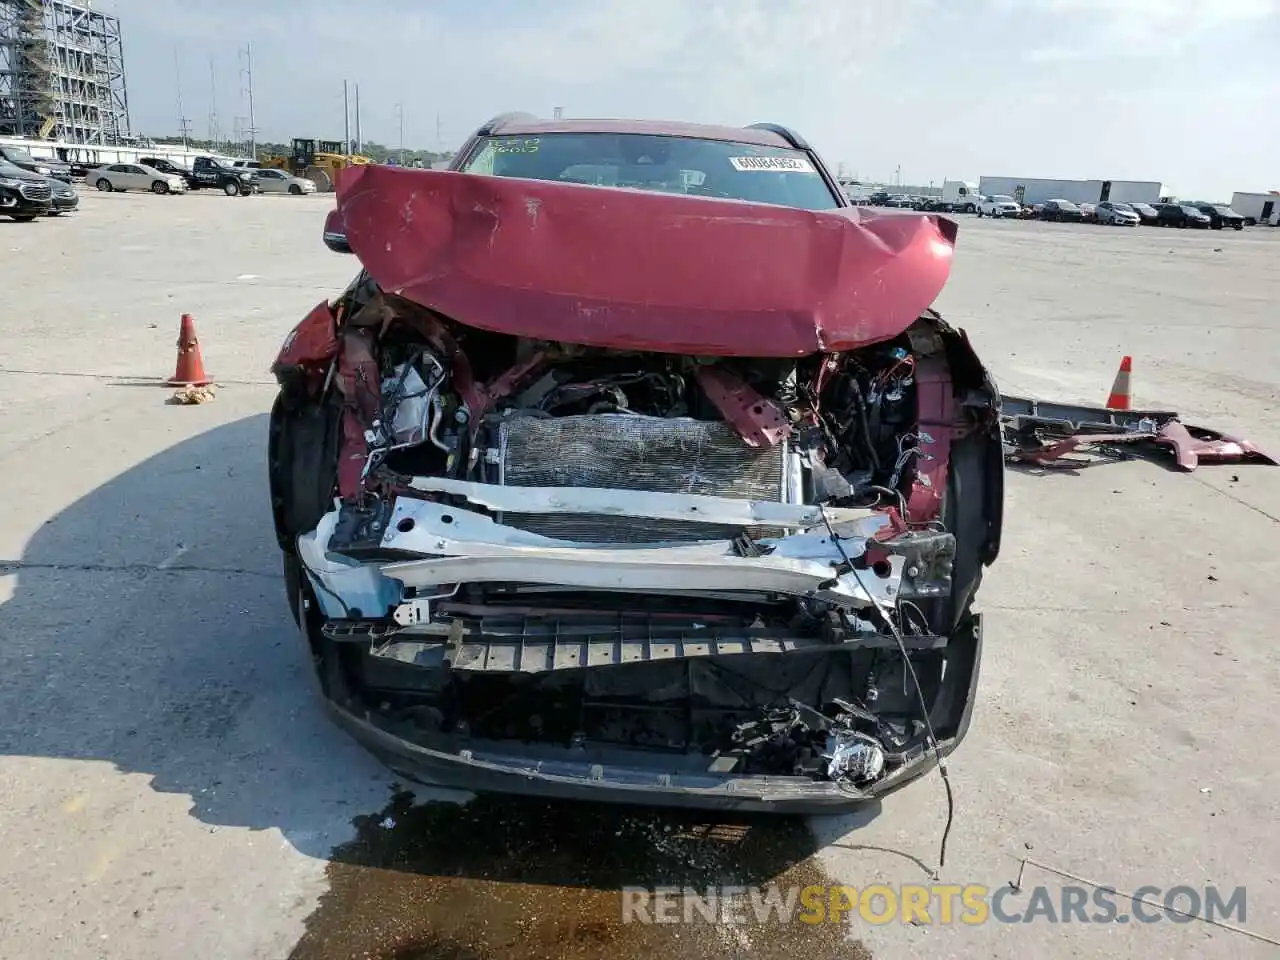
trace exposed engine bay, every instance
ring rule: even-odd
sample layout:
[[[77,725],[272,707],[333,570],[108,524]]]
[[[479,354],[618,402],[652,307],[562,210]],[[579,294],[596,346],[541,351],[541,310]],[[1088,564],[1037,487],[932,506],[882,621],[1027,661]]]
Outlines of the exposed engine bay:
[[[272,504],[295,614],[306,628],[328,698],[359,724],[490,775],[518,770],[547,782],[756,799],[765,807],[879,793],[927,769],[931,745],[948,752],[967,728],[980,650],[980,618],[970,609],[983,569],[998,552],[1003,492],[998,393],[962,335],[929,310],[899,336],[858,349],[796,357],[705,357],[542,341],[477,329],[388,292],[363,273],[334,304],[321,304],[290,336],[274,369],[283,387],[271,420]]]

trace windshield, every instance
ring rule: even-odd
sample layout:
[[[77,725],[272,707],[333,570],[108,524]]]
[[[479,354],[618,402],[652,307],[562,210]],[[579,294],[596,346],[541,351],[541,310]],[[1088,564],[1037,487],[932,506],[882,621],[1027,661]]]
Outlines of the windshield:
[[[1227,206],[1215,206],[1214,208],[1220,215],[1232,217],[1239,217],[1240,215],[1233,209]]]
[[[1012,197],[1004,195],[996,195],[991,198],[991,201],[1003,203],[1012,203],[1014,202]]]
[[[1052,201],[1059,209],[1067,211],[1073,211],[1078,209],[1074,203],[1063,200],[1059,200],[1055,201]]]
[[[8,147],[3,147],[4,155],[11,161],[15,163],[31,163],[33,164],[37,162],[28,152],[20,148]]]
[[[1117,202],[1112,204],[1112,208],[1117,211],[1128,212],[1133,212],[1133,207],[1126,203]]]
[[[536,136],[504,136],[487,138],[462,168],[462,172],[477,174],[646,190],[657,192],[732,199],[818,210],[840,206],[840,202],[802,150],[663,135],[599,133],[553,133]]]
[[[1191,206],[1183,205],[1182,210],[1190,215],[1203,216],[1202,212],[1198,209]]]

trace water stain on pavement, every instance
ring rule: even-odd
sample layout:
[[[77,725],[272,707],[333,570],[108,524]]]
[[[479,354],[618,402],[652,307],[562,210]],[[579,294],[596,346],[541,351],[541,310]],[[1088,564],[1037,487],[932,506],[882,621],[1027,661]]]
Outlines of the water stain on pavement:
[[[693,923],[658,924],[623,921],[623,887],[688,886],[701,893],[710,885],[829,884],[811,858],[815,842],[801,819],[757,818],[482,796],[465,805],[434,803],[414,807],[412,793],[397,793],[385,811],[356,819],[357,838],[334,851],[327,872],[330,885],[289,960],[584,960],[598,957],[629,960],[665,955],[686,958],[777,958],[815,960],[872,960],[864,945],[847,938],[847,926],[790,921],[759,923],[746,905],[740,925],[712,924],[695,915]]]

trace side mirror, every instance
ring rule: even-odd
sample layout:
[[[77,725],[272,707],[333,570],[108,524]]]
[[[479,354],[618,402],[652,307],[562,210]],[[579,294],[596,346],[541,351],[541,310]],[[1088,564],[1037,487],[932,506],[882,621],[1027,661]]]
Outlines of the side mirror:
[[[352,252],[345,233],[345,227],[339,211],[335,208],[327,213],[323,233],[323,240],[327,248],[336,253],[348,254]]]

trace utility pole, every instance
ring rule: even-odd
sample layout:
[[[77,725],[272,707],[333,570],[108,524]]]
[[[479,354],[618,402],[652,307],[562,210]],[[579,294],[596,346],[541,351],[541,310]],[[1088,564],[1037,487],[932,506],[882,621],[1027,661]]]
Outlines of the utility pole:
[[[901,187],[901,166],[897,165],[895,172],[895,185]]]
[[[558,106],[553,108],[553,119],[557,121],[561,120],[563,117],[563,108]]]
[[[210,57],[210,80],[211,84],[210,95],[209,126],[209,138],[212,150],[216,152],[219,133],[216,103],[216,77],[214,59]]]
[[[349,155],[351,151],[350,122],[350,113],[348,95],[348,81],[344,79],[343,83],[344,99],[344,152]]]
[[[256,131],[254,103],[253,74],[251,44],[247,44],[244,51],[246,65],[242,72],[243,78],[247,79],[248,125],[246,132],[248,136],[250,157],[256,159]]]
[[[177,119],[180,126],[184,150],[188,149],[188,141],[190,122],[185,116],[183,106],[180,63],[178,50],[175,45],[174,52],[177,102],[178,114]]]
[[[355,152],[359,155],[362,151],[362,136],[361,127],[359,86],[358,82],[354,84],[355,102]]]
[[[399,166],[404,167],[404,116],[403,103],[401,102],[396,104],[399,126]]]
[[[436,115],[436,140],[437,152],[443,152],[444,147],[443,128],[441,118],[439,112]]]

